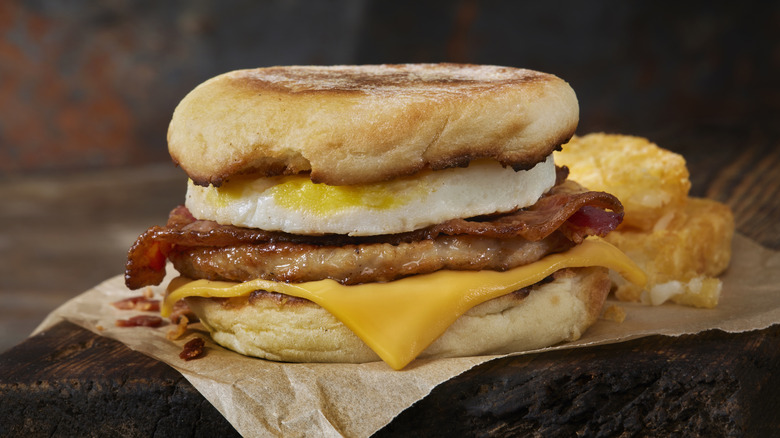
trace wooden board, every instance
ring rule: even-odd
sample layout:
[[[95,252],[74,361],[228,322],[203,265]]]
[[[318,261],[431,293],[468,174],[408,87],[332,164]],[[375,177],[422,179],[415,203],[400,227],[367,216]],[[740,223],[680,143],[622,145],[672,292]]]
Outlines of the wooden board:
[[[440,386],[377,433],[376,437],[405,436],[575,436],[582,434],[589,436],[778,436],[780,422],[780,325],[765,330],[736,334],[713,331],[679,338],[655,336],[623,343],[495,360],[476,368]],[[224,437],[238,435],[234,429],[180,374],[167,365],[133,351],[117,342],[94,334],[69,323],[61,323],[0,356],[0,436],[217,436]]]
[[[0,437],[15,436],[117,436],[124,437],[225,436],[238,435],[233,428],[210,403],[201,396],[183,376],[171,367],[132,350],[117,341],[96,335],[75,325],[63,322],[0,355]]]
[[[430,395],[399,416],[376,436],[404,436],[414,432],[424,436],[542,436],[689,436],[704,437],[737,436],[758,437],[779,436],[780,422],[780,325],[767,330],[738,334],[728,334],[717,331],[679,338],[655,336],[629,342],[576,350],[566,350],[523,357],[498,360],[479,367],[434,389]]]

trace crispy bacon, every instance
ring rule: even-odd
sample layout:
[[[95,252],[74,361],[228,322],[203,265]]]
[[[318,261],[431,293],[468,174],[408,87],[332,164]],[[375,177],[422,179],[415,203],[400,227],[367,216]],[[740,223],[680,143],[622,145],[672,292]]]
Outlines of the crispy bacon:
[[[197,315],[194,314],[188,306],[185,301],[179,299],[174,305],[170,315],[169,316],[170,321],[175,324],[179,324],[182,319],[186,320],[188,322],[199,322]]]
[[[616,227],[622,220],[623,208],[617,198],[607,193],[588,191],[574,182],[564,181],[554,187],[533,206],[509,213],[466,219],[454,219],[419,230],[405,233],[377,236],[359,236],[329,235],[307,236],[218,224],[207,220],[196,220],[184,206],[176,207],[171,213],[166,227],[153,226],[140,236],[129,251],[125,277],[127,286],[133,290],[146,285],[158,284],[163,280],[165,261],[174,248],[191,247],[213,247],[217,248],[250,244],[261,244],[271,247],[275,244],[294,245],[336,246],[380,244],[398,244],[433,239],[441,235],[452,236],[476,236],[495,239],[522,239],[533,242],[541,241],[559,229],[572,243],[579,243],[588,235],[605,235]],[[559,180],[565,179],[565,173],[559,172]]]
[[[156,312],[160,310],[160,301],[155,299],[151,299],[144,296],[136,296],[110,303],[116,308],[122,310],[128,310],[149,311]]]
[[[180,358],[186,361],[197,359],[203,356],[205,351],[205,341],[201,337],[196,337],[184,344],[183,349],[179,355]]]
[[[579,243],[588,235],[604,236],[615,228],[622,221],[623,211],[622,205],[613,195],[603,192],[584,191],[575,183],[567,182],[554,188],[544,196],[533,206],[510,213],[486,218],[455,219],[427,228],[429,234],[439,233],[450,235],[466,234],[498,238],[510,238],[521,237],[530,241],[540,241],[560,228],[574,243]],[[572,217],[578,218],[583,216],[589,217],[588,226],[569,222]]]
[[[158,327],[162,325],[163,321],[161,317],[152,315],[139,315],[124,319],[119,319],[115,321],[116,326],[121,327]]]

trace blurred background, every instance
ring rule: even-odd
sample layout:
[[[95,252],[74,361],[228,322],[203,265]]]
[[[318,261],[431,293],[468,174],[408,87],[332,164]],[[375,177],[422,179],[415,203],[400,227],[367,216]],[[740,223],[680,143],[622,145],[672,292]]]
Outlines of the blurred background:
[[[190,89],[211,76],[234,69],[290,64],[347,64],[449,61],[517,66],[553,73],[567,80],[578,94],[582,114],[578,134],[600,131],[639,135],[696,160],[721,160],[713,167],[725,167],[746,138],[776,138],[780,113],[780,2],[754,1],[556,1],[536,2],[459,0],[455,1],[303,0],[245,1],[7,0],[0,2],[0,304],[0,352],[21,341],[55,306],[108,278],[122,273],[127,247],[150,225],[164,223],[168,211],[183,200],[185,176],[169,162],[166,146],[166,128],[175,105]],[[694,195],[706,195],[710,175],[692,175]],[[714,148],[732,148],[734,153],[707,154],[692,144],[710,141]]]

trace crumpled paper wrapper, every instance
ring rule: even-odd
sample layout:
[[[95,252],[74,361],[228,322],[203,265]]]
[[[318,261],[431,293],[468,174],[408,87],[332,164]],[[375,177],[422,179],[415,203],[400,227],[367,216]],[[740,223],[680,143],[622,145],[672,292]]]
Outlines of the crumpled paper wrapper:
[[[117,319],[126,319],[135,313],[114,308],[111,303],[139,293],[126,290],[121,275],[110,279],[64,304],[42,322],[36,333],[65,320],[124,343],[129,347],[166,363],[180,371],[227,419],[243,436],[369,436],[440,384],[482,363],[502,356],[490,356],[414,361],[402,371],[394,371],[383,362],[360,364],[295,364],[279,363],[241,356],[211,343],[204,331],[190,330],[177,341],[169,341],[166,336],[172,325],[156,328],[122,328],[114,326]],[[780,322],[780,252],[768,250],[738,234],[734,239],[731,266],[722,278],[723,288],[720,302],[715,309],[699,309],[669,304],[657,307],[611,301],[607,305],[616,304],[626,310],[626,319],[621,323],[600,319],[578,341],[522,354],[619,342],[656,334],[673,336],[696,333],[710,329],[738,332],[763,329]],[[207,352],[203,358],[186,362],[179,357],[183,344],[196,335],[206,338]],[[155,288],[156,295],[161,296],[164,288]]]

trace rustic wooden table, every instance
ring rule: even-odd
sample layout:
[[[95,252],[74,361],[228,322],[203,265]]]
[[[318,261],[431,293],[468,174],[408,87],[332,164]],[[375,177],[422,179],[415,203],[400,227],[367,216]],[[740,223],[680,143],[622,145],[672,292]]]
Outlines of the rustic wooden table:
[[[780,425],[780,325],[763,330],[733,335],[718,331],[674,338],[655,336],[612,345],[538,354],[486,363],[442,385],[379,432],[378,436],[415,435],[435,436],[470,435],[513,436],[525,433],[544,436],[670,436],[779,436]],[[27,340],[0,355],[0,436],[199,436],[236,434],[229,423],[184,379],[171,367],[66,322]],[[5,253],[0,275],[4,282],[2,293],[32,309],[38,303],[45,308],[121,271],[125,248],[148,225],[163,222],[168,210],[183,198],[183,176],[171,166],[153,166],[112,172],[22,179],[0,188],[0,201],[6,208],[0,217],[3,232],[0,247]],[[693,184],[692,194],[724,201],[734,209],[738,232],[770,248],[780,250],[780,130],[772,120],[669,129],[651,139],[687,157]],[[5,307],[4,322],[15,311]]]

